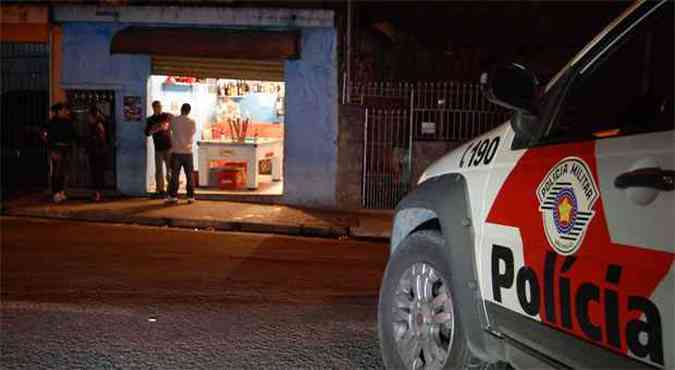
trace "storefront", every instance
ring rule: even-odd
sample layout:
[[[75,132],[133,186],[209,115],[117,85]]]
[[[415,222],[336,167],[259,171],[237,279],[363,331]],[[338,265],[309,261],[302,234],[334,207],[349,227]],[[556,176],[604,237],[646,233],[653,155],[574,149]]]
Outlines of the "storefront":
[[[286,85],[282,81],[241,80],[159,75],[150,76],[148,102],[159,101],[168,113],[179,116],[182,103],[189,103],[192,108],[190,116],[197,124],[196,140],[193,146],[195,169],[194,176],[198,194],[234,194],[283,195],[284,98]],[[148,160],[148,191],[156,190],[154,161]],[[148,157],[152,160],[154,153],[153,142],[148,139]],[[186,182],[182,173],[179,182],[182,190]],[[278,79],[284,79],[281,72]]]
[[[64,6],[54,7],[54,19],[63,26],[63,54],[62,85],[69,90],[104,90],[114,92],[116,186],[119,192],[130,195],[144,195],[153,190],[154,172],[153,148],[144,135],[145,117],[150,113],[152,100],[162,101],[165,111],[176,113],[184,101],[193,105],[192,117],[198,124],[197,140],[194,145],[195,167],[199,187],[196,194],[246,194],[269,195],[272,202],[310,206],[334,207],[335,203],[337,119],[336,35],[332,11],[321,10],[261,9],[186,7],[124,7],[103,9],[96,6]]]

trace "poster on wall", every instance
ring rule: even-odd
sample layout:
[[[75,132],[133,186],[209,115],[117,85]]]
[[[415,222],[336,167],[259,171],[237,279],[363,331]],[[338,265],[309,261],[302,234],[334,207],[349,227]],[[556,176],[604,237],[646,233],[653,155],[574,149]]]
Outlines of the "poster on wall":
[[[123,98],[124,110],[124,116],[126,121],[141,121],[143,117],[142,106],[141,101],[141,97],[137,96],[126,96]]]

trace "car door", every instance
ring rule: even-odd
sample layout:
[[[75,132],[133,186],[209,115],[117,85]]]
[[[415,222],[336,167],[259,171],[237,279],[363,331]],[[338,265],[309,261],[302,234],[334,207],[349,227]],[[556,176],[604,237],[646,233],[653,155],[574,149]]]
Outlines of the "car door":
[[[675,250],[675,194],[673,190],[674,151],[673,114],[673,2],[654,2],[641,7],[609,39],[602,42],[575,66],[550,95],[560,97],[542,117],[548,117],[548,128],[538,142],[528,148],[514,148],[509,156],[516,159],[513,166],[496,164],[489,188],[499,189],[486,217],[485,237],[481,249],[482,288],[491,329],[511,341],[568,366],[588,368],[672,368],[675,364],[673,357],[673,257]]]

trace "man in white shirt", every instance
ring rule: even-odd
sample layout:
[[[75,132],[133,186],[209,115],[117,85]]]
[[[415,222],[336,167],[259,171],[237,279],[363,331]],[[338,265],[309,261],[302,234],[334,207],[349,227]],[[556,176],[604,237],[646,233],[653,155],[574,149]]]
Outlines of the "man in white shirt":
[[[170,195],[167,203],[177,203],[178,182],[181,168],[183,168],[187,182],[187,193],[188,203],[194,203],[194,195],[193,172],[194,168],[192,147],[196,131],[196,124],[194,120],[188,117],[192,107],[187,103],[181,105],[181,115],[171,119],[170,125],[172,144],[172,154],[171,163],[172,173],[170,187]]]

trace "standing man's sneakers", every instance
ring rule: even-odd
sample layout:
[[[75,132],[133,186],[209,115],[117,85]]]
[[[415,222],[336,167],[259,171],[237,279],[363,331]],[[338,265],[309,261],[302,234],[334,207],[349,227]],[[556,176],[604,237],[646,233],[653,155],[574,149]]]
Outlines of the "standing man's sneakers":
[[[195,198],[191,197],[192,198],[188,198],[187,201],[188,204],[191,204],[195,202]]]
[[[63,202],[64,201],[68,199],[68,197],[66,196],[64,191],[62,191],[61,193],[60,191],[60,195]]]
[[[166,205],[167,204],[177,204],[178,200],[176,197],[170,197],[165,200]]]
[[[63,202],[64,198],[61,193],[57,193],[53,195],[53,199],[54,203],[58,203],[56,204]]]

